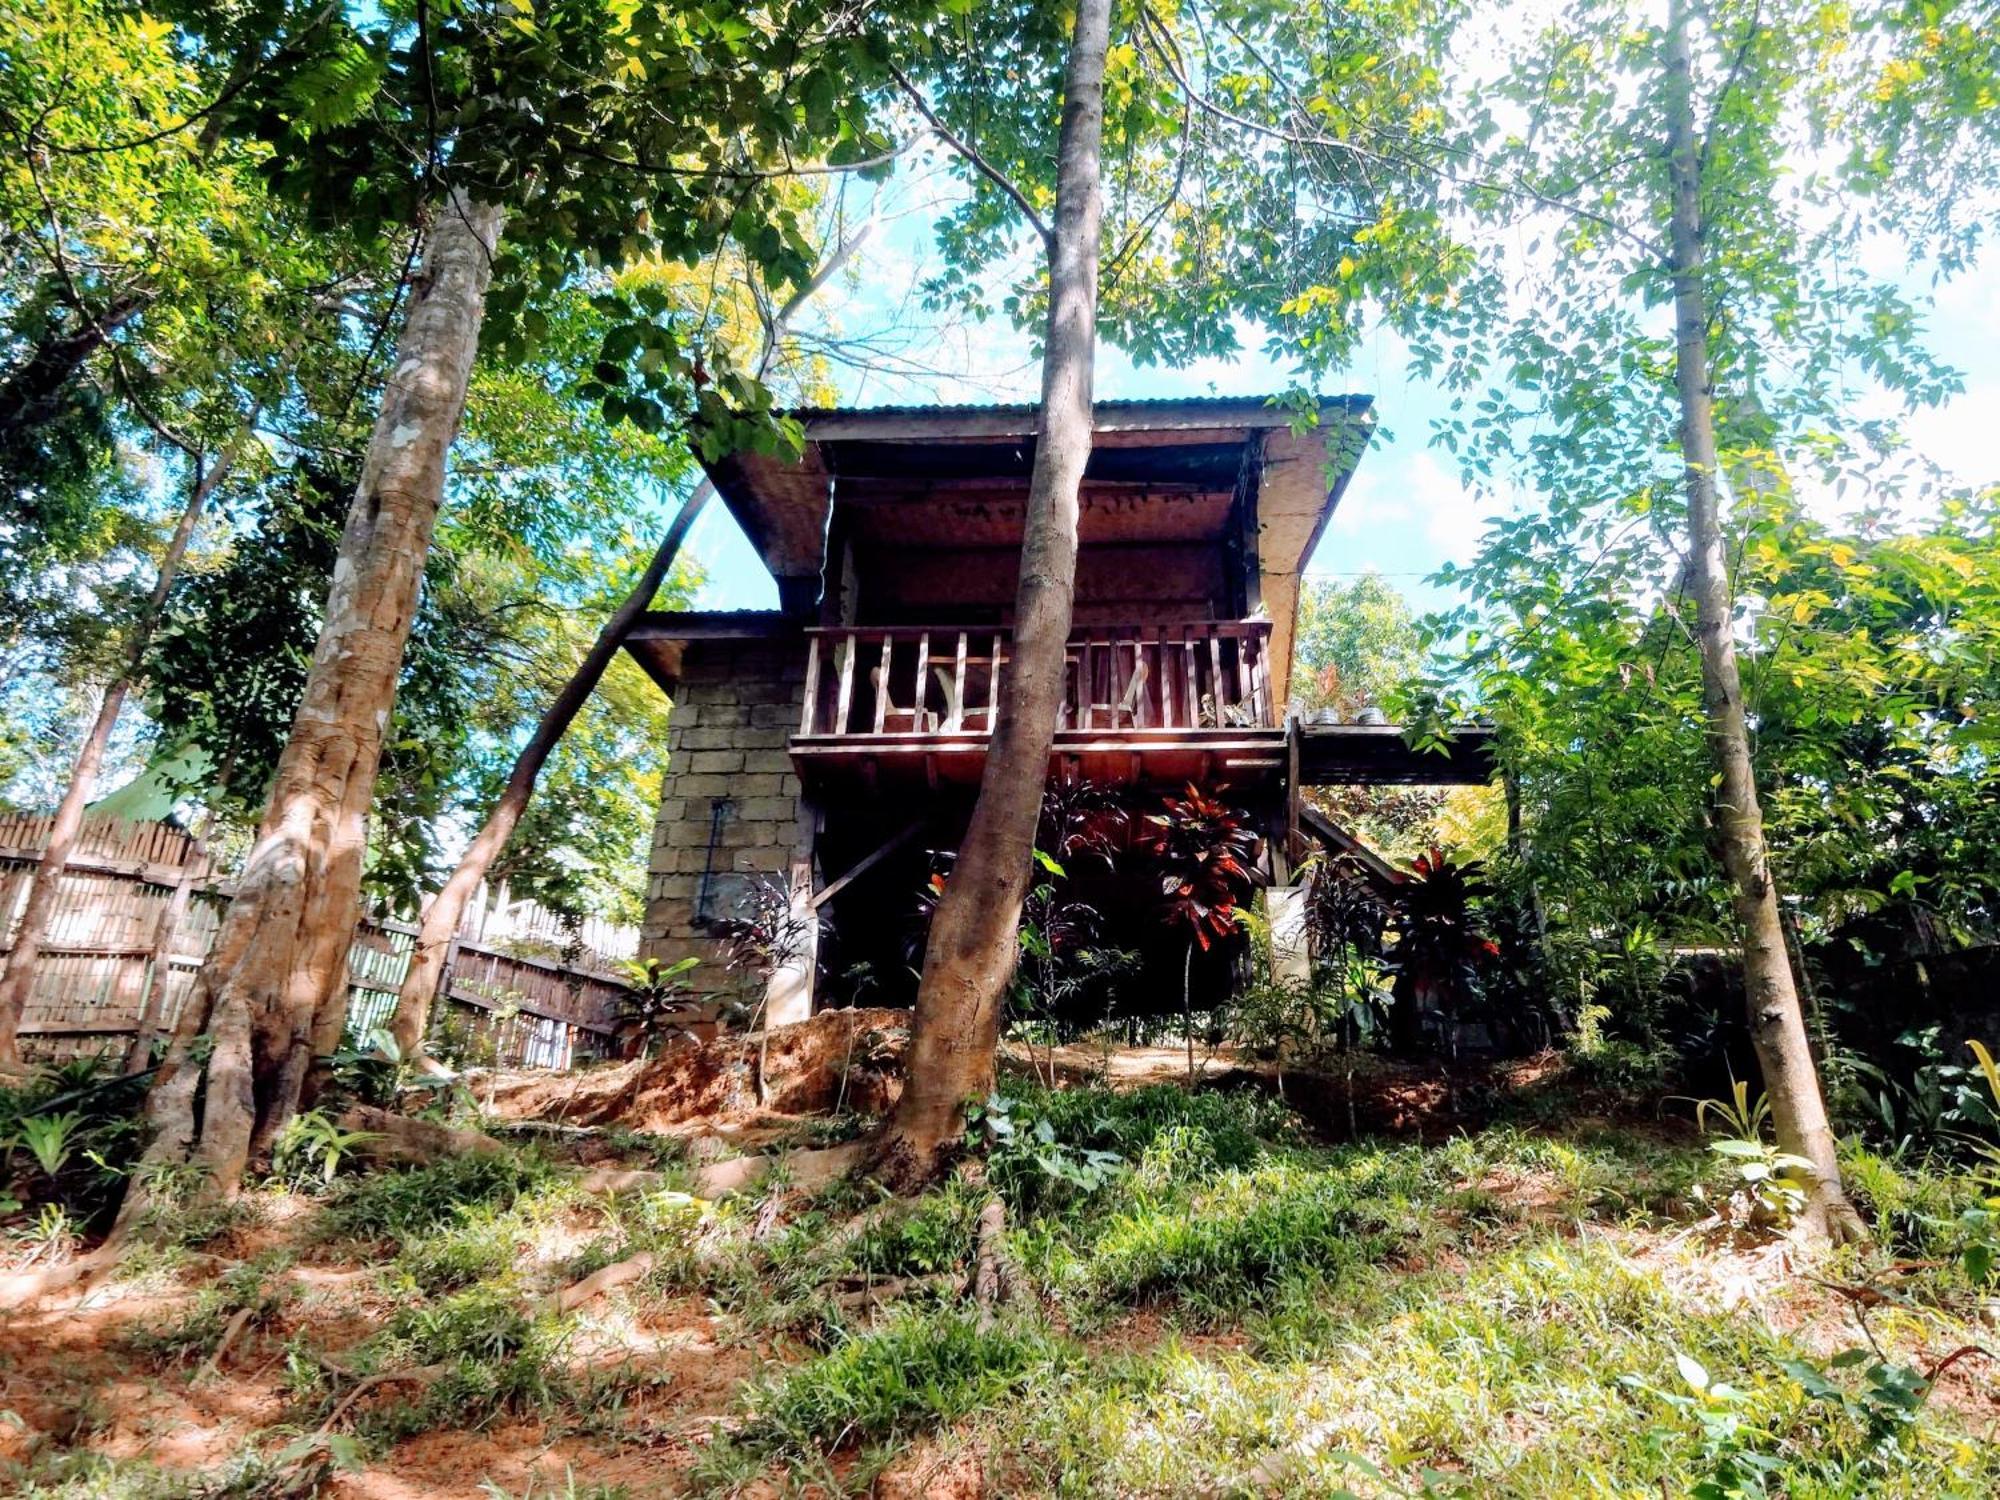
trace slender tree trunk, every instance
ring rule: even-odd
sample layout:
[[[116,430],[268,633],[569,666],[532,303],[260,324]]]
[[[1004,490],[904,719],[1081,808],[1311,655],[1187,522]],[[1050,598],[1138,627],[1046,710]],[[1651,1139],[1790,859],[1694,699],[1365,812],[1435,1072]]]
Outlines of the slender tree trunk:
[[[204,471],[197,457],[192,489],[162,558],[144,612],[134,626],[118,675],[108,685],[79,751],[68,786],[53,818],[47,843],[33,875],[25,907],[0,979],[0,1068],[19,1064],[17,1030],[33,984],[34,972],[54,912],[61,880],[81,829],[85,809],[95,790],[102,760],[177,573],[207,502],[232,467],[255,413]]]
[[[662,584],[687,535],[713,493],[713,485],[705,479],[681,507],[664,538],[631,592],[600,630],[588,652],[547,709],[513,764],[500,796],[475,838],[425,913],[389,1029],[404,1058],[416,1058],[422,1051],[431,1004],[439,985],[448,948],[468,902],[509,839],[532,798],[539,773]]]
[[[404,650],[440,503],[447,455],[461,419],[502,221],[501,210],[454,194],[439,205],[335,564],[320,640],[254,846],[149,1096],[150,1162],[193,1160],[206,1170],[212,1192],[233,1192],[253,1151],[261,1150],[299,1107],[311,1061],[336,1046],[346,1015],[346,956],[358,910],[366,822]],[[204,1032],[211,1040],[209,1060],[199,1069],[190,1044]],[[145,1196],[135,1189],[120,1217],[128,1223]],[[198,1084],[204,1092],[199,1131],[193,1117]]]
[[[1191,967],[1194,942],[1191,937],[1184,952],[1183,980],[1183,1019],[1186,1049],[1188,1087],[1192,1090],[1196,1082],[1195,1055],[1191,1002]]]
[[[1102,188],[1100,166],[1104,75],[1109,33],[1109,0],[1079,0],[1065,85],[1050,263],[1050,299],[1035,457],[1025,518],[1013,654],[969,827],[930,928],[902,1096],[880,1144],[876,1166],[890,1181],[906,1185],[928,1180],[961,1133],[964,1104],[992,1087],[1001,1007],[1018,955],[1018,924],[1031,873],[1033,843],[1061,701],[1073,603],[1080,485],[1093,440],[1093,382]]]
[[[1691,58],[1685,5],[1675,0],[1666,41],[1667,103],[1672,190],[1671,237],[1676,316],[1676,371],[1689,516],[1690,581],[1698,606],[1698,640],[1710,744],[1719,776],[1717,795],[1719,840],[1741,934],[1749,1022],[1780,1149],[1812,1162],[1815,1174],[1803,1228],[1842,1240],[1861,1233],[1858,1217],[1844,1195],[1837,1156],[1788,956],[1766,846],[1732,632],[1733,599],[1719,510],[1718,463],[1708,362],[1701,199],[1701,149],[1695,123]]]

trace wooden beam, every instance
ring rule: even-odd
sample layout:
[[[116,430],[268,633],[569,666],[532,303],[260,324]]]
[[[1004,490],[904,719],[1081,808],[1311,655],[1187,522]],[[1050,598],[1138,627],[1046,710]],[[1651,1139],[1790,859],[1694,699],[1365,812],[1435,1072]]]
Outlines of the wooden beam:
[[[843,874],[812,896],[807,904],[809,910],[816,910],[911,839],[925,827],[928,819],[920,818],[915,820],[853,865]]]
[[[1336,852],[1350,856],[1361,866],[1378,889],[1389,889],[1403,884],[1403,874],[1379,854],[1346,830],[1340,827],[1317,808],[1305,803],[1299,810],[1300,821],[1305,829]]]

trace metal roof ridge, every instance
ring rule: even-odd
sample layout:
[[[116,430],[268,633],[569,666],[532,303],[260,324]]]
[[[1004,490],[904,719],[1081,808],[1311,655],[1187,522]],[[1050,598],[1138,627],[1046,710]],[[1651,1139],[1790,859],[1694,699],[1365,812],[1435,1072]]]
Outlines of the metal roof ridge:
[[[1020,402],[894,403],[860,406],[804,406],[788,409],[784,415],[803,420],[849,417],[989,414],[994,415],[1025,415],[1038,411],[1039,401]],[[1180,408],[1201,410],[1257,405],[1278,413],[1285,410],[1276,393],[1246,393],[1239,395],[1217,395],[1099,399],[1092,404],[1095,412],[1121,408],[1164,411]],[[1363,392],[1315,397],[1320,410],[1344,409],[1359,414],[1373,409],[1374,397]]]

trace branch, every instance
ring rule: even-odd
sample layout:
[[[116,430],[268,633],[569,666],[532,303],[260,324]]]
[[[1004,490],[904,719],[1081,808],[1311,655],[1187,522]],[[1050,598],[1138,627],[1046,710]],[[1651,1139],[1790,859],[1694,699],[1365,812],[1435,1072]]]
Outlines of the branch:
[[[1194,89],[1169,32],[1147,7],[1141,9],[1142,22],[1154,36],[1157,47],[1175,84],[1195,106],[1211,116],[1249,132],[1295,146],[1345,153],[1359,162],[1372,162],[1426,171],[1455,186],[1480,189],[1526,200],[1603,228],[1630,242],[1653,260],[1665,260],[1663,248],[1617,220],[1564,201],[1519,180],[1501,182],[1461,176],[1437,164],[1403,154],[1375,151],[1338,138],[1269,125],[1233,112]],[[1478,158],[1461,151],[1470,160],[1478,163]]]
[[[968,143],[949,129],[902,70],[892,64],[888,70],[931,128],[966,161],[1010,198],[1035,230],[1046,247],[1052,242],[1052,231],[1017,185]]]

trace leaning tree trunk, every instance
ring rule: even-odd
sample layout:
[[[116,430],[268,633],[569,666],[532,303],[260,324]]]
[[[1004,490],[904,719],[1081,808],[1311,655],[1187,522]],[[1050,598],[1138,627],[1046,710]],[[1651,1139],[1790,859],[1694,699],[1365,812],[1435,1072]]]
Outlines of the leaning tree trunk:
[[[1093,437],[1092,400],[1102,188],[1100,158],[1110,0],[1080,0],[1065,83],[1050,264],[1050,297],[1035,459],[1025,517],[1013,653],[970,824],[930,928],[907,1061],[905,1089],[877,1151],[877,1167],[890,1181],[908,1185],[929,1179],[961,1132],[965,1103],[992,1088],[1002,1000],[1018,956],[1018,922],[1030,879],[1033,844],[1062,696],[1075,578],[1079,492]]]
[[[425,913],[389,1029],[403,1057],[421,1057],[432,1006],[453,936],[471,897],[506,844],[532,798],[541,770],[662,584],[688,534],[714,492],[713,483],[705,478],[678,512],[659,548],[630,594],[601,629],[588,653],[551,703],[513,765],[496,806]],[[795,317],[874,232],[873,216],[838,244],[817,270],[767,319],[756,375],[763,380]]]
[[[1689,576],[1698,607],[1698,641],[1710,745],[1719,776],[1717,794],[1719,840],[1741,936],[1749,1024],[1780,1149],[1812,1162],[1814,1171],[1803,1228],[1842,1240],[1860,1233],[1859,1220],[1844,1194],[1837,1156],[1785,942],[1766,845],[1732,632],[1733,600],[1719,510],[1717,453],[1708,362],[1700,156],[1694,116],[1691,61],[1684,5],[1674,4],[1666,42],[1667,100],[1671,182],[1671,238],[1676,317],[1676,367],[1690,532]]]
[[[27,900],[0,981],[0,1069],[18,1066],[18,1027],[33,984],[34,972],[54,911],[60,884],[81,828],[85,809],[94,791],[104,755],[179,568],[208,501],[231,468],[249,427],[249,422],[204,471],[197,457],[193,487],[158,567],[156,579],[142,615],[136,623],[117,676],[109,683],[81,746],[30,885]]]
[[[502,210],[454,194],[439,207],[334,566],[325,619],[300,707],[278,765],[256,841],[148,1097],[149,1162],[193,1161],[205,1170],[211,1192],[233,1192],[253,1151],[261,1150],[299,1106],[312,1059],[333,1050],[345,1020],[346,956],[358,910],[367,814],[442,493],[446,456],[462,416],[502,219]],[[198,1034],[210,1039],[205,1070],[192,1050]],[[144,1194],[134,1190],[120,1219],[128,1223]],[[194,1106],[198,1089],[203,1095],[198,1134]]]
[[[470,898],[509,839],[531,799],[542,768],[662,584],[689,531],[713,493],[713,485],[705,479],[681,507],[662,542],[631,592],[605,623],[588,652],[545,711],[534,732],[516,758],[498,801],[454,870],[426,910],[389,1029],[402,1056],[415,1059],[422,1052],[431,1004],[438,988],[449,947]]]

